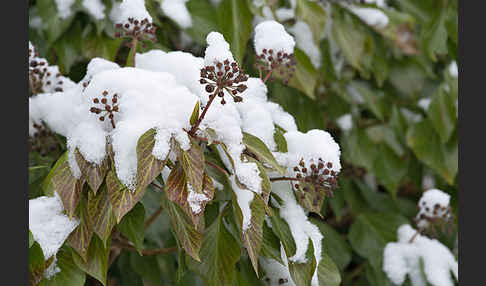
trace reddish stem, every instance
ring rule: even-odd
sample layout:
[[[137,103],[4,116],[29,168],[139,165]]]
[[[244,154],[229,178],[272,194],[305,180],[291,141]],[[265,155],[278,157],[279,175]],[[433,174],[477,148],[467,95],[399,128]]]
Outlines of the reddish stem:
[[[196,122],[188,133],[190,134],[188,135],[194,136],[199,126],[211,104],[220,90],[218,87],[214,93],[215,94],[210,95],[209,100],[206,105],[202,113]]]
[[[266,83],[266,82],[270,77],[274,70],[275,69],[271,69],[267,74],[264,79],[263,82]]]
[[[282,177],[276,177],[274,178],[269,178],[269,179],[271,182],[276,181],[297,181],[301,180],[296,178]]]

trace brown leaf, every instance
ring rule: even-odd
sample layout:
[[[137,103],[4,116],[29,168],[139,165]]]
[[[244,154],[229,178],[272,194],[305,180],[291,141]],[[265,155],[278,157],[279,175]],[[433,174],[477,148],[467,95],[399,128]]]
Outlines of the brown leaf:
[[[167,179],[166,188],[167,196],[169,200],[178,204],[183,208],[187,201],[187,183],[185,174],[180,162],[177,162],[175,166],[172,169]]]
[[[84,184],[84,178],[76,179],[72,174],[67,160],[56,170],[56,172],[52,178],[52,185],[54,189],[59,195],[62,201],[65,210],[71,219],[79,202],[81,192]]]
[[[187,180],[191,185],[194,190],[199,193],[202,193],[203,178],[205,161],[204,153],[195,140],[191,138],[191,146],[188,151],[180,150],[180,156],[179,160],[186,175]]]
[[[115,172],[112,170],[110,170],[107,175],[106,180],[107,187],[110,200],[112,207],[112,211],[118,224],[125,214],[132,209],[135,205],[143,196],[147,188],[139,188],[137,187],[135,191],[131,191],[120,182],[117,177]]]
[[[75,155],[76,161],[83,175],[91,189],[95,194],[101,185],[107,172],[108,168],[108,164],[105,158],[99,166],[95,164],[87,162],[77,148],[75,150]]]
[[[153,148],[155,144],[155,138],[156,130],[152,128],[143,134],[139,139],[137,145],[137,189],[144,189],[159,175],[166,163],[166,159],[162,160],[157,159],[152,154]]]
[[[87,259],[88,250],[93,233],[93,228],[91,223],[88,209],[87,200],[83,199],[79,205],[78,212],[78,218],[80,222],[76,229],[68,236],[68,241],[72,248],[74,248],[79,255],[86,261]]]
[[[106,247],[106,242],[111,233],[112,229],[116,223],[112,211],[112,207],[108,191],[105,186],[100,189],[97,195],[96,195],[91,192],[88,193],[88,211],[94,232],[100,237]]]

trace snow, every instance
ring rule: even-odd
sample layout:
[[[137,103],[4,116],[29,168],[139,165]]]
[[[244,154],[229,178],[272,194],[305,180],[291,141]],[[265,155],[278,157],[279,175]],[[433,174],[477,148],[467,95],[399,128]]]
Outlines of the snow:
[[[213,65],[217,62],[222,62],[227,59],[231,62],[235,61],[234,60],[233,56],[230,50],[230,46],[225,40],[222,34],[215,32],[211,32],[207,35],[206,40],[208,46],[205,51],[204,63],[206,67],[207,66]]]
[[[420,107],[425,111],[428,111],[429,105],[430,107],[431,99],[432,98],[423,98],[419,100],[417,104]]]
[[[272,182],[272,191],[282,200],[282,204],[280,207],[280,215],[288,224],[296,246],[296,253],[288,260],[298,263],[306,263],[307,261],[306,255],[309,239],[311,239],[314,249],[314,253],[317,263],[319,263],[321,259],[321,252],[322,248],[321,241],[323,237],[319,230],[319,228],[310,222],[304,210],[297,202],[294,196],[293,191],[289,182],[282,181]],[[317,270],[317,266],[312,278],[312,285],[318,285]]]
[[[302,21],[297,21],[289,30],[294,36],[296,40],[297,47],[303,51],[309,58],[314,66],[317,68],[319,68],[321,64],[321,53],[319,48],[314,41],[313,37],[312,32],[308,24]]]
[[[365,3],[370,4],[374,4],[378,7],[382,8],[386,7],[386,5],[385,0],[364,0]]]
[[[293,19],[295,16],[295,9],[289,8],[278,8],[275,12],[276,15],[278,20],[281,21],[285,21]]]
[[[205,194],[201,193],[199,193],[193,190],[190,184],[187,184],[187,188],[188,192],[187,200],[191,209],[195,214],[199,214],[202,210],[202,209],[201,205],[205,202],[209,200],[209,199]]]
[[[380,29],[384,29],[388,24],[389,23],[389,19],[387,15],[385,13],[378,9],[374,8],[368,8],[360,7],[352,5],[346,5],[346,6],[351,12],[357,16],[368,25],[373,26]]]
[[[105,8],[106,8],[102,1],[103,0],[83,0],[82,5],[82,6],[88,10],[88,11],[95,19],[100,20],[105,18]]]
[[[110,17],[113,22],[118,23],[125,24],[129,23],[128,19],[132,18],[139,21],[146,19],[152,24],[152,18],[148,12],[145,7],[145,0],[123,0],[122,3],[115,3],[110,14]]]
[[[400,226],[397,232],[398,236],[398,242],[392,242],[387,244],[384,250],[383,269],[391,281],[399,286],[404,283],[406,275],[408,274],[413,286],[432,284],[434,286],[453,286],[454,284],[450,273],[451,271],[456,279],[458,279],[458,264],[450,250],[436,239],[430,239],[419,234],[414,239],[412,243],[408,242],[415,235],[417,231],[407,224]],[[423,262],[424,277],[421,270],[420,261]]]
[[[282,285],[289,286],[295,286],[295,284],[291,277],[288,267],[288,262],[282,243],[280,243],[281,253],[281,258],[285,265],[283,265],[279,262],[271,258],[267,258],[260,256],[260,263],[265,273],[263,277],[264,284],[270,286],[278,286]]]
[[[79,223],[75,218],[71,219],[63,213],[64,209],[60,199],[56,193],[54,197],[48,197],[44,196],[29,200],[29,228],[34,238],[39,244],[44,254],[46,260],[52,256],[55,255],[64,242],[72,231],[76,228]]]
[[[458,77],[458,68],[457,63],[456,61],[452,61],[448,68],[450,75],[456,78]]]
[[[39,16],[32,16],[34,17],[29,17],[29,27],[36,29],[42,30],[40,29],[42,29],[44,25],[43,24],[42,18]]]
[[[185,29],[192,26],[192,21],[190,13],[187,9],[185,4],[189,0],[163,0],[161,6],[163,12],[167,16],[174,21],[181,27]]]
[[[252,215],[250,205],[254,198],[254,194],[252,191],[240,188],[236,183],[236,179],[233,174],[229,179],[231,183],[232,187],[237,198],[237,203],[240,208],[242,212],[243,219],[242,224],[242,231],[246,231],[251,225],[251,219]]]
[[[427,174],[423,176],[422,181],[422,189],[426,190],[435,188],[435,179],[432,174]]]
[[[422,196],[418,203],[419,211],[416,217],[417,221],[418,221],[417,226],[420,228],[427,227],[429,223],[427,219],[436,218],[440,218],[449,219],[449,209],[450,195],[438,189],[430,189],[425,191]]]
[[[72,11],[71,9],[72,5],[77,1],[75,0],[55,0],[58,12],[59,17],[63,19],[65,19],[71,16],[72,15]]]
[[[270,50],[271,48],[276,55],[278,51],[289,54],[293,54],[294,50],[295,42],[292,36],[286,32],[284,26],[277,22],[272,20],[262,22],[255,27],[254,46],[257,54],[262,54],[264,49]]]
[[[337,118],[336,122],[340,128],[344,131],[349,131],[352,127],[353,125],[352,118],[351,114],[348,113],[343,115],[338,118]]]
[[[55,256],[54,259],[47,269],[45,270],[44,275],[45,278],[49,279],[56,274],[60,272],[61,272],[61,270],[57,265],[57,259]]]

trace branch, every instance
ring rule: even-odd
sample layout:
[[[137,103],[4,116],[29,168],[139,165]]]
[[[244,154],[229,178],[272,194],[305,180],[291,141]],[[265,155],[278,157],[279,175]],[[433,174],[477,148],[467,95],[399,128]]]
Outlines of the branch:
[[[271,182],[276,181],[299,181],[301,180],[296,178],[282,177],[276,177],[274,178],[269,178],[269,179]]]
[[[206,105],[202,113],[199,117],[196,122],[193,126],[189,132],[190,136],[194,136],[201,122],[205,116],[209,107],[213,101],[216,97],[220,90],[218,87],[215,92],[211,95],[209,96],[209,100]]]
[[[151,217],[150,215],[150,218],[146,221],[145,225],[145,229],[148,229],[149,227],[161,213],[163,209],[163,208],[161,205]]]
[[[266,75],[263,81],[265,84],[266,82],[270,77],[274,70],[275,69],[271,69]]]

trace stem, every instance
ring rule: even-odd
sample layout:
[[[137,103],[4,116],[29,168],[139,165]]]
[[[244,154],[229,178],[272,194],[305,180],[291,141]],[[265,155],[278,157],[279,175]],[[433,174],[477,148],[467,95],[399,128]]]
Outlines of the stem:
[[[201,137],[197,135],[193,134],[194,135],[189,134],[193,137],[200,140],[201,141],[205,142],[209,142],[210,140],[207,138]],[[222,142],[220,141],[214,140],[210,142],[213,144],[222,144]],[[184,131],[188,133],[190,132],[183,128]]]
[[[160,186],[152,182],[151,185],[157,188],[162,191],[164,191],[164,189]]]
[[[216,98],[217,94],[220,90],[218,87],[215,92],[211,95],[210,94],[209,100],[204,109],[202,113],[195,124],[193,126],[189,132],[189,135],[194,136],[199,126],[211,104],[215,98]]]
[[[277,177],[273,178],[269,178],[269,179],[271,182],[276,181],[286,181],[284,180],[293,181],[297,181],[301,180],[296,178],[282,177]]]
[[[135,36],[132,41],[131,48],[132,66],[135,67],[135,60],[137,44],[137,39]]]
[[[413,243],[413,242],[418,235],[420,234],[420,230],[416,231],[416,232],[411,238],[409,241],[409,243]]]
[[[266,83],[266,82],[270,77],[274,70],[275,69],[271,69],[267,74],[264,79],[263,82]]]
[[[220,172],[229,177],[231,175],[228,172],[219,166],[209,161],[205,161],[205,163],[213,167],[219,171]]]
[[[152,216],[146,221],[145,225],[145,229],[148,229],[149,227],[156,219],[161,213],[163,209],[161,205]]]

